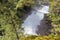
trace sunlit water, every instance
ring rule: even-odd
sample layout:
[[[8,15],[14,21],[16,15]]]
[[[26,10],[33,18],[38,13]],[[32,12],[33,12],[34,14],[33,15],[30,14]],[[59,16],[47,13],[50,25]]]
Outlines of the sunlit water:
[[[41,4],[42,8],[38,8],[34,7],[35,11],[33,10],[32,10],[30,15],[25,19],[23,25],[22,23],[22,27],[24,28],[24,34],[31,35],[39,35],[37,33],[38,29],[37,26],[40,25],[41,20],[44,18],[44,14],[47,14],[49,10],[49,6],[42,5]]]

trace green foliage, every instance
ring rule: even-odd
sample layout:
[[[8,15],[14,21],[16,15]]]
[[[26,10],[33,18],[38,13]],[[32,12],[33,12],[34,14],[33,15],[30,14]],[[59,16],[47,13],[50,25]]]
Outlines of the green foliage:
[[[35,2],[32,0],[19,0],[17,4],[16,8],[21,7],[25,6],[23,5],[28,6],[32,6]]]
[[[22,23],[22,18],[20,18],[18,17],[17,13],[20,14],[19,16],[24,16],[22,15],[23,13],[19,10],[17,8],[20,8],[20,7],[23,8],[23,6],[27,5],[28,6],[28,5],[31,6],[33,4],[33,1],[32,0],[0,0],[0,35],[1,37],[0,37],[0,40],[19,40],[20,39],[20,36],[22,34],[18,33],[18,30],[21,29],[20,25],[21,26],[21,23]],[[20,11],[19,13],[18,11]],[[1,36],[2,35],[2,36]]]
[[[57,34],[54,34],[53,33],[47,36],[28,36],[28,37],[26,37],[22,35],[23,33],[18,33],[18,30],[23,28],[21,28],[21,24],[22,24],[23,19],[22,16],[24,16],[25,13],[23,13],[23,11],[20,10],[20,9],[23,9],[24,6],[28,6],[29,7],[33,6],[35,4],[35,1],[32,0],[0,0],[0,40],[60,40],[60,34],[59,34],[60,32],[59,31],[60,31],[60,0],[49,0],[50,1],[49,3],[50,3],[50,13],[47,15],[52,22],[51,24],[52,24],[52,26],[54,26],[54,28],[53,28],[53,32],[56,32]],[[43,2],[42,4],[44,4],[46,1]],[[42,0],[41,1],[42,2]],[[17,14],[19,14],[17,15]],[[19,10],[18,10],[19,9]],[[20,17],[19,17],[20,16]],[[58,32],[58,33],[57,32]]]
[[[52,30],[56,31],[60,31],[60,0],[50,0],[50,14],[48,14],[49,17],[52,22],[52,26],[55,28]]]
[[[23,40],[60,40],[60,34],[55,34],[57,35],[51,34],[47,36],[31,36],[20,38]]]

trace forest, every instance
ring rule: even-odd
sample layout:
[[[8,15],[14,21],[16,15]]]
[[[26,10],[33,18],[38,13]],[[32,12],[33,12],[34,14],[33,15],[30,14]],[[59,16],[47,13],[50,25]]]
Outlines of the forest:
[[[0,0],[0,40],[60,40],[60,0],[37,0],[39,1],[35,0]],[[46,35],[41,35],[35,36],[37,35],[31,35],[25,36],[23,32],[24,27],[23,29],[21,26],[23,22],[27,16],[28,15],[30,15],[29,11],[30,12],[33,7],[34,9],[34,6],[38,5],[38,1],[41,3],[39,5],[43,4],[44,6],[44,4],[49,5],[49,13],[45,15],[48,17],[48,24],[51,25],[52,26],[50,34]],[[50,24],[49,23],[49,21],[51,21]],[[43,30],[43,29],[42,28],[42,30]]]

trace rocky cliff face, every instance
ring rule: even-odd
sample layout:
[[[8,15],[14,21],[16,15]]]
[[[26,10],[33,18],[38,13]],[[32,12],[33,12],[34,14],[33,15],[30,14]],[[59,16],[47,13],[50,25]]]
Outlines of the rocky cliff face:
[[[37,33],[41,35],[49,35],[51,33],[51,29],[54,27],[51,26],[51,22],[45,14],[45,16],[43,20],[41,20],[40,26],[39,24]]]

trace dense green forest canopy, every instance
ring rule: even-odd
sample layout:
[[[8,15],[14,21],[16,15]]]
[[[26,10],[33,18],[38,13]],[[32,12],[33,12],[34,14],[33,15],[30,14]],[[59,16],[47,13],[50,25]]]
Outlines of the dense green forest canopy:
[[[47,14],[47,15],[52,22],[51,24],[54,28],[51,30],[54,32],[47,36],[32,36],[26,37],[22,35],[24,33],[20,32],[21,33],[17,32],[20,28],[22,31],[21,25],[23,21],[23,17],[26,13],[27,14],[28,11],[25,10],[24,7],[30,8],[31,6],[35,5],[35,2],[37,1],[31,0],[0,0],[0,40],[60,40],[60,0],[49,0],[50,6],[50,10],[49,8],[50,11],[49,12],[51,13]],[[44,3],[46,1],[42,0],[40,1]],[[54,33],[56,34],[53,34]]]

